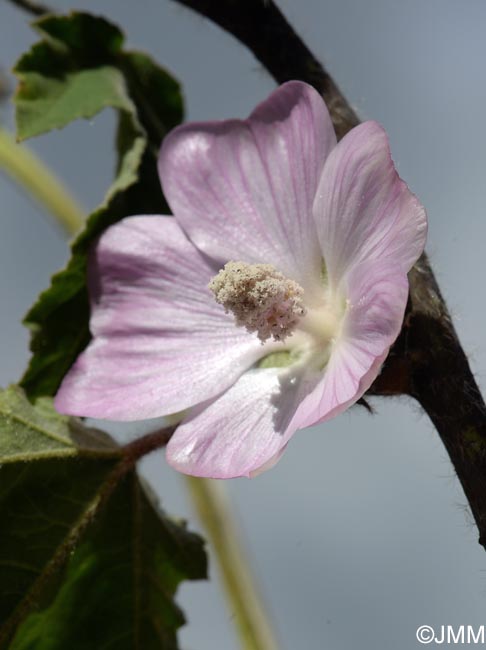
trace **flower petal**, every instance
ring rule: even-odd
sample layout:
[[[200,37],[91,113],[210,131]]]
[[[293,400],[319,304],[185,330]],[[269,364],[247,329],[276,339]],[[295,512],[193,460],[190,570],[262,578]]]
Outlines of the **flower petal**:
[[[396,272],[407,273],[423,251],[427,231],[425,210],[398,175],[391,160],[387,136],[381,126],[374,122],[367,122],[351,130],[330,154],[324,167],[314,206],[314,213],[331,286],[337,287],[347,270],[365,260],[388,258]]]
[[[349,301],[340,337],[335,343],[323,375],[315,389],[304,398],[295,415],[299,422],[299,426],[309,426],[329,419],[341,413],[358,400],[368,389],[376,378],[392,344],[400,332],[408,295],[408,280],[404,273],[397,273],[390,260],[386,259],[381,261],[367,260],[350,270],[345,280]]]
[[[197,247],[224,265],[229,260],[273,264],[277,269],[306,288],[320,277],[321,255],[311,209],[324,162],[336,141],[331,121],[321,96],[310,86],[300,82],[288,82],[275,91],[266,101],[259,105],[246,121],[235,120],[184,125],[174,130],[164,141],[159,160],[159,171],[165,194],[176,217]]]
[[[234,325],[233,319],[214,300],[207,285],[216,270],[212,262],[200,253],[187,238],[173,217],[140,216],[126,219],[108,229],[102,236],[92,254],[90,264],[92,315],[90,323],[93,339],[66,376],[56,398],[56,407],[64,413],[116,420],[137,420],[175,413],[214,396],[232,384],[262,353],[257,337]]]
[[[177,429],[167,446],[167,461],[176,469],[186,474],[216,478],[251,477],[276,463],[292,435],[299,426],[298,418],[293,417],[302,397],[307,391],[307,376],[303,369],[295,373],[292,368],[250,369],[228,390],[210,403],[202,404],[192,409],[188,417]]]

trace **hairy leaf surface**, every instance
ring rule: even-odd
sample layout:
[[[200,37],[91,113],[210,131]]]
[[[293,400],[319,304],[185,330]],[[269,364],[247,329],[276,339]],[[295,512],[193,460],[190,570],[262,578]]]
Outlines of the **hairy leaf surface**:
[[[105,647],[130,650],[137,648],[171,650],[177,648],[176,630],[185,621],[173,598],[180,580],[206,577],[206,561],[202,540],[163,514],[120,449],[105,433],[83,427],[79,422],[56,414],[48,400],[41,400],[33,407],[18,389],[0,392],[0,515],[2,523],[0,544],[0,648],[12,650],[88,650]]]

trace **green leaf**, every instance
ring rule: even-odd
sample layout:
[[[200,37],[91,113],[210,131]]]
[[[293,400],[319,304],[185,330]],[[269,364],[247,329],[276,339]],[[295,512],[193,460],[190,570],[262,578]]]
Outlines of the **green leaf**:
[[[40,400],[34,408],[17,388],[0,393],[0,514],[2,525],[0,540],[0,650],[90,650],[109,646],[118,650],[148,649],[173,650],[177,649],[176,632],[185,619],[173,599],[178,584],[185,579],[198,579],[206,577],[206,559],[201,539],[164,514],[138,478],[123,448],[119,448],[103,433],[83,428],[81,424],[56,414],[48,400]]]
[[[29,138],[56,128],[62,128],[75,119],[92,117],[107,106],[133,113],[134,109],[126,91],[123,75],[116,67],[116,57],[123,43],[123,35],[119,29],[104,19],[80,13],[74,13],[69,16],[48,16],[35,22],[34,27],[44,38],[19,59],[14,70],[20,80],[15,99],[16,109],[17,133],[19,139]]]
[[[156,156],[161,143],[168,130],[172,129],[182,121],[183,117],[182,103],[179,85],[164,69],[156,65],[146,53],[133,51],[120,54],[119,64],[124,74],[129,90],[130,95],[137,107],[140,119],[147,131],[149,140],[154,144]]]
[[[60,415],[52,407],[51,400],[44,398],[38,400],[35,410],[27,400],[21,390],[16,387],[12,387],[4,391],[0,391],[0,464],[15,463],[46,458],[78,457],[82,455],[99,457],[118,458],[121,452],[114,442],[103,432],[82,426],[78,420]]]
[[[57,128],[61,128],[77,118],[91,118],[106,107],[112,107],[131,112],[133,110],[125,92],[123,75],[114,67],[105,66],[94,69],[89,69],[67,74],[61,80],[36,73],[23,74],[23,81],[16,94],[17,133],[20,140],[38,135]]]
[[[156,158],[162,139],[167,132],[183,119],[182,101],[178,83],[146,54],[122,51],[123,36],[118,28],[101,18],[76,12],[66,16],[49,16],[36,21],[35,28],[44,38],[19,60],[14,70],[21,80],[15,102],[19,138],[24,138],[63,126],[80,117],[90,117],[108,105],[119,111],[119,123],[116,140],[118,160],[115,180],[102,206],[88,218],[85,229],[72,244],[72,256],[66,269],[54,275],[50,288],[44,291],[23,321],[32,330],[31,347],[33,355],[21,383],[30,398],[54,394],[66,372],[89,341],[89,303],[86,285],[87,256],[92,243],[106,227],[129,215],[169,213],[161,191],[156,166]]]
[[[126,52],[122,50],[124,37],[120,29],[103,18],[79,12],[73,12],[67,16],[49,15],[34,22],[33,26],[43,38],[19,59],[13,70],[20,80],[15,100],[18,138],[23,139],[61,127],[80,117],[90,118],[108,105],[123,110],[136,117],[137,129],[158,151],[163,135],[183,120],[183,108],[179,84],[146,54],[138,52]]]
[[[77,59],[84,65],[96,65],[100,59],[115,54],[121,50],[124,39],[123,34],[119,28],[102,17],[79,12],[72,12],[68,15],[48,15],[35,22],[34,26],[40,34],[47,38],[60,47],[64,46],[66,50],[75,54]]]

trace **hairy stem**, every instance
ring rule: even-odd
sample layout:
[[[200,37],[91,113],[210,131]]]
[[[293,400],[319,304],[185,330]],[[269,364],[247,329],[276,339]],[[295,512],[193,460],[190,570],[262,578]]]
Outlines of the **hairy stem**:
[[[230,601],[239,631],[242,647],[246,650],[277,650],[278,646],[265,613],[265,608],[255,580],[250,571],[241,542],[241,535],[237,529],[227,495],[220,481],[186,477],[193,503],[218,559],[224,585]]]
[[[480,533],[479,541],[486,549],[486,407],[454,328],[447,308],[425,254],[410,273],[410,296],[409,307],[402,332],[393,348],[383,371],[370,392],[379,395],[409,394],[419,402],[434,424],[446,448],[465,493]],[[356,114],[341,93],[333,80],[291,27],[272,0],[221,0],[217,3],[210,0],[174,0],[180,4],[191,8],[219,25],[246,45],[279,83],[291,79],[300,79],[313,85],[322,95],[329,109],[337,133],[340,138],[359,122]]]
[[[176,428],[175,424],[174,426],[169,426],[144,435],[126,444],[121,448],[122,454],[127,464],[132,466],[140,459],[144,456],[166,445],[172,436]]]
[[[486,550],[486,406],[470,368],[467,358],[461,346],[437,284],[427,261],[422,258],[410,274],[412,307],[408,316],[398,346],[402,345],[410,364],[410,379],[408,393],[419,402],[435,426],[447,450],[463,488],[479,530],[479,542]]]
[[[46,209],[56,220],[68,235],[74,234],[80,230],[85,220],[85,213],[50,170],[30,151],[25,147],[17,143],[9,132],[0,127],[0,169],[7,173]]]

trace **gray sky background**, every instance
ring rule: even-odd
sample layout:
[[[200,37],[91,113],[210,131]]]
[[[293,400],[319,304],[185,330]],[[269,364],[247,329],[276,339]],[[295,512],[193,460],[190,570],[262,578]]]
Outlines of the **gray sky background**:
[[[358,407],[327,424],[298,433],[278,467],[254,480],[235,480],[228,485],[284,649],[362,650],[419,648],[414,632],[419,625],[478,625],[486,623],[486,557],[476,542],[477,534],[444,449],[427,418],[410,401],[373,400],[379,415],[371,417]],[[476,0],[280,0],[280,6],[318,57],[322,59],[362,117],[381,121],[390,135],[392,153],[402,176],[427,207],[430,222],[429,253],[480,385],[486,387],[485,295],[486,111],[486,2]],[[106,15],[126,29],[129,46],[147,50],[183,82],[189,120],[245,116],[275,85],[245,49],[217,28],[167,0],[51,1],[59,9],[74,7]],[[67,258],[65,242],[50,220],[11,183],[0,174],[0,332],[0,384],[16,381],[27,361],[27,335],[18,324],[25,311]],[[111,180],[113,164],[112,143],[114,118],[110,112],[31,142],[30,146],[53,168],[88,210],[98,205]],[[180,634],[185,649],[236,650],[230,612],[225,608],[215,581],[183,586],[179,596],[191,624]],[[8,69],[35,38],[23,13],[0,0],[0,65]],[[169,511],[189,517],[197,529],[179,477],[166,465],[162,454],[155,454],[144,462],[144,470]],[[3,122],[12,125],[12,108],[5,109]]]

